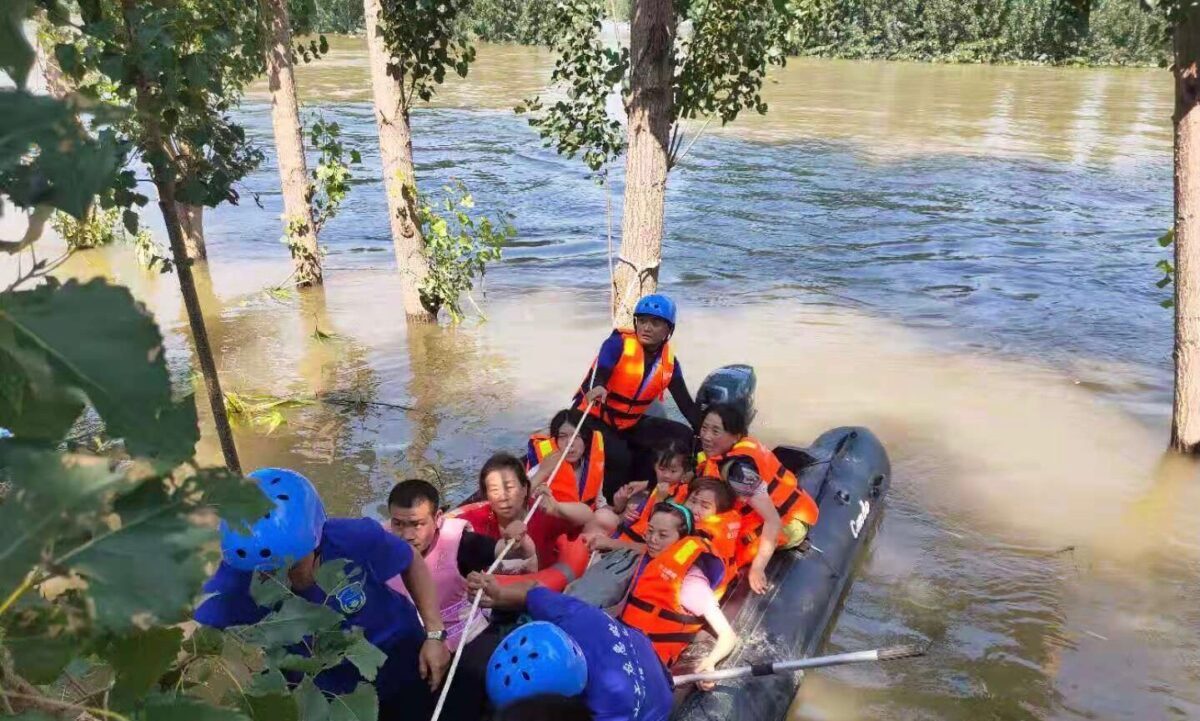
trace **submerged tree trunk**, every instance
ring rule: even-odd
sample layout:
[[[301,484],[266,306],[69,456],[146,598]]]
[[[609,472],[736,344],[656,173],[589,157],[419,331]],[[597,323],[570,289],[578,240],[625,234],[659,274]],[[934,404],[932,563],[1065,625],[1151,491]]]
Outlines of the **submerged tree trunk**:
[[[664,230],[665,196],[669,166],[669,145],[673,111],[673,53],[675,26],[672,0],[635,0],[632,11],[631,34],[630,89],[627,102],[628,120],[628,142],[620,256],[616,261],[613,300],[617,324],[627,326],[632,322],[633,308],[640,297],[656,290]]]
[[[178,203],[174,172],[158,172],[152,168],[151,172],[158,194],[158,202],[167,232],[174,263],[202,376],[209,400],[215,426],[226,467],[232,472],[240,475],[242,471],[226,409],[212,350],[194,280],[183,227],[184,210],[195,208],[196,214],[187,213],[188,218],[195,221],[195,227],[200,227],[202,209]],[[146,122],[141,141],[143,149],[158,155],[166,155],[166,139],[155,115],[151,110],[153,101],[149,84],[143,76],[135,79],[136,89],[135,106]],[[136,34],[130,22],[134,0],[122,0],[121,5],[125,19],[125,31],[132,46]]]
[[[203,226],[203,206],[197,206],[179,202],[174,202],[175,213],[187,259],[205,261],[207,257]]]
[[[266,50],[267,77],[271,94],[272,118],[284,206],[284,229],[291,247],[297,285],[304,286],[322,283],[322,272],[310,202],[311,188],[308,177],[293,68],[291,28],[287,0],[259,0],[269,34]]]
[[[388,67],[389,53],[379,32],[381,0],[364,0],[364,10],[374,102],[394,250],[400,275],[404,308],[408,322],[434,323],[437,315],[421,303],[420,290],[430,271],[417,215],[417,200],[408,109],[402,93],[402,78],[394,78]]]
[[[157,179],[155,183],[159,196],[159,203],[166,227],[175,267],[203,380],[209,400],[215,426],[226,466],[234,473],[241,474],[241,467],[224,403],[224,399],[192,272],[191,263],[179,209],[192,207],[175,203],[175,184],[173,178]]]
[[[1175,450],[1194,454],[1200,451],[1200,106],[1200,8],[1190,8],[1174,32],[1175,111],[1174,115],[1175,285],[1175,390],[1171,445]]]

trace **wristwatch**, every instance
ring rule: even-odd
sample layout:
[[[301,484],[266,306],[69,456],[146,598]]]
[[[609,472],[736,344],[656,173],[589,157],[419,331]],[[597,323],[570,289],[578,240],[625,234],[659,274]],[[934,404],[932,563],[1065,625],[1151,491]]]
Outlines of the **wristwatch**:
[[[447,637],[447,631],[444,629],[435,631],[427,630],[426,635],[426,640],[430,640],[444,642]]]

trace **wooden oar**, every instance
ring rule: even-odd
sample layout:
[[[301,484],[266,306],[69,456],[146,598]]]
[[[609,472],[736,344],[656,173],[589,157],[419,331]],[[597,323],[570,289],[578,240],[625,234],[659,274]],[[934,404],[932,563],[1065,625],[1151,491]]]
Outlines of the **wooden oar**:
[[[676,686],[699,681],[717,681],[756,676],[764,676],[807,669],[819,668],[865,662],[886,661],[923,656],[927,650],[928,646],[910,645],[899,645],[885,648],[824,656],[775,662],[675,676],[672,680]]]

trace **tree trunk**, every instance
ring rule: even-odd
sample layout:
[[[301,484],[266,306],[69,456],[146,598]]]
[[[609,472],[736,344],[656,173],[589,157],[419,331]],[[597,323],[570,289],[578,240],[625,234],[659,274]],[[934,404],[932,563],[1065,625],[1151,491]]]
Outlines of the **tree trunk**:
[[[633,308],[640,297],[655,290],[658,278],[664,228],[665,196],[669,166],[669,145],[673,111],[673,55],[675,20],[671,0],[634,0],[631,27],[630,93],[626,104],[628,113],[626,173],[620,254],[615,267],[613,297],[616,322],[620,326],[631,325]]]
[[[408,322],[431,323],[436,321],[436,309],[430,310],[421,302],[420,290],[429,272],[424,243],[418,221],[416,189],[408,108],[402,90],[402,78],[394,77],[388,66],[389,53],[378,30],[381,0],[364,0],[364,10],[374,102],[394,250],[401,279],[404,308]]]
[[[203,227],[203,206],[195,206],[179,202],[175,202],[176,215],[187,259],[204,262],[207,258]]]
[[[226,466],[232,472],[241,474],[241,467],[224,403],[224,399],[195,284],[181,216],[177,209],[194,207],[176,203],[174,178],[156,179],[160,207],[166,227],[175,266],[201,372]]]
[[[272,118],[284,207],[284,227],[292,251],[296,282],[302,287],[322,283],[322,272],[310,202],[311,186],[309,182],[293,69],[291,28],[287,0],[259,0],[269,34],[269,41],[266,47],[266,64],[272,107]]]
[[[47,94],[54,98],[61,100],[65,99],[72,91],[69,81],[62,71],[54,54],[55,44],[53,40],[43,40],[43,33],[53,33],[55,29],[49,22],[44,11],[39,11],[36,16],[34,33],[35,37],[34,43],[37,63],[41,70]]]
[[[1191,8],[1174,31],[1175,112],[1174,117],[1175,269],[1175,390],[1171,445],[1175,450],[1194,454],[1200,451],[1200,108],[1200,8]]]
[[[195,222],[194,228],[200,227],[202,208],[177,203],[175,176],[173,172],[160,173],[151,168],[159,198],[158,201],[168,236],[177,275],[201,372],[205,385],[216,430],[226,466],[232,472],[240,475],[242,471],[227,413],[214,359],[197,293],[184,233],[181,210],[195,209],[195,213],[187,212],[188,219]],[[154,114],[149,110],[153,102],[150,86],[143,75],[136,78],[136,109],[148,120],[141,141],[142,148],[166,155],[166,140]],[[136,35],[130,19],[134,0],[121,0],[126,36],[131,47],[136,47]]]

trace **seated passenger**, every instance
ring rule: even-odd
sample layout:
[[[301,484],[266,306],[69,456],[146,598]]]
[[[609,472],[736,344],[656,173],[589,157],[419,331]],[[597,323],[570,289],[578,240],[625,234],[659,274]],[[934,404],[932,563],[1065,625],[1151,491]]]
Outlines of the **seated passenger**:
[[[536,488],[548,482],[555,499],[564,502],[581,502],[593,509],[607,505],[602,493],[604,473],[604,437],[585,426],[576,434],[576,430],[583,422],[583,415],[579,410],[560,410],[552,419],[549,426],[550,435],[536,434],[529,439],[525,469],[529,472],[532,486]],[[566,458],[553,479],[547,478],[562,456],[562,446],[572,439],[574,435],[575,440],[566,452]]]
[[[508,554],[517,558],[536,557],[537,568],[528,567],[511,571],[519,573],[547,568],[558,561],[557,539],[562,535],[575,536],[593,517],[592,511],[583,503],[565,503],[557,501],[545,486],[540,490],[541,504],[526,525],[524,519],[534,501],[530,481],[520,460],[509,453],[494,454],[484,465],[479,474],[479,491],[487,500],[456,509],[450,515],[467,521],[476,532],[497,540],[504,538],[520,542]]]
[[[646,634],[662,662],[670,668],[707,622],[717,637],[712,651],[697,665],[697,671],[713,670],[736,646],[737,637],[720,607],[714,589],[724,584],[724,566],[708,541],[696,535],[691,509],[672,502],[662,502],[655,507],[646,533],[646,555],[635,577],[624,608],[620,614],[621,620]],[[705,690],[711,689],[714,684],[707,682],[698,685]]]
[[[800,544],[817,520],[818,508],[814,500],[800,487],[794,474],[787,470],[772,452],[756,440],[748,436],[748,424],[741,409],[731,404],[716,404],[708,409],[701,424],[700,435],[702,451],[698,460],[697,474],[709,476],[718,476],[730,484],[738,497],[738,509],[744,512],[742,535],[737,561],[739,567],[750,565],[748,578],[752,591],[761,594],[767,590],[765,569],[776,547],[790,548]]]
[[[466,577],[469,573],[488,570],[504,543],[473,532],[466,520],[459,518],[446,518],[440,508],[440,494],[430,482],[418,479],[408,479],[397,484],[388,495],[389,520],[387,524],[392,534],[402,538],[423,558],[433,577],[440,603],[441,616],[446,626],[448,648],[452,651],[458,648],[462,639],[471,640],[487,623],[486,617],[479,616],[468,634],[463,631],[471,601],[467,594]]]
[[[696,529],[695,534],[709,542],[712,552],[725,564],[725,576],[723,582],[715,589],[718,599],[723,596],[726,586],[732,581],[738,570],[737,562],[738,542],[742,525],[742,515],[736,508],[736,496],[730,486],[719,478],[701,477],[693,480],[687,487],[687,495],[683,505],[692,511]]]
[[[587,538],[590,546],[595,550],[605,551],[626,548],[641,550],[644,541],[643,536],[652,511],[659,502],[678,497],[681,501],[686,493],[686,486],[692,476],[692,469],[690,445],[678,440],[672,440],[655,450],[655,487],[640,505],[633,504],[637,511],[637,515],[632,522],[623,522],[617,527],[615,532],[603,534],[589,534]],[[647,491],[649,484],[646,480],[627,484],[617,491],[614,497],[613,511],[624,514],[628,513],[633,496]]]

